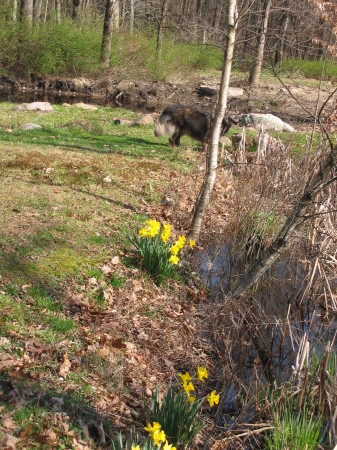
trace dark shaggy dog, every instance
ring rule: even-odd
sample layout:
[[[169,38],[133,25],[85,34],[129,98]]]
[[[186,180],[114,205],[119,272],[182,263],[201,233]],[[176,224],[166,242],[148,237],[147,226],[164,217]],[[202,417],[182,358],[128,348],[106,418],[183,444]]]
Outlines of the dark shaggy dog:
[[[210,115],[189,107],[177,105],[173,105],[164,109],[164,110],[160,116],[154,132],[157,137],[167,134],[169,135],[169,141],[172,147],[179,146],[181,137],[185,135],[204,143],[207,137],[207,133],[210,127],[211,117]],[[221,136],[228,132],[232,124],[236,124],[240,121],[228,116],[223,119],[222,123]]]

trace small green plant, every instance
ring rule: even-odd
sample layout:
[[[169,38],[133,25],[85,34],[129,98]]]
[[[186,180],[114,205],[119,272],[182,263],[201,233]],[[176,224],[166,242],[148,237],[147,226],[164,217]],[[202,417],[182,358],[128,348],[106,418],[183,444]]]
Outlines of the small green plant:
[[[306,409],[302,409],[301,414],[294,412],[291,407],[286,407],[281,416],[278,412],[275,419],[275,426],[270,436],[266,437],[266,449],[271,450],[282,450],[287,449],[296,450],[314,450],[317,448],[322,427],[322,421],[319,419],[315,419],[309,416]]]
[[[142,265],[151,277],[153,277],[157,285],[160,286],[164,280],[174,277],[179,260],[178,254],[184,247],[186,240],[186,236],[179,236],[177,241],[170,247],[167,242],[171,235],[170,224],[164,224],[161,232],[161,226],[159,222],[152,219],[146,220],[146,227],[139,229],[139,236],[135,235],[129,238],[132,244],[142,259]],[[194,240],[190,240],[190,246],[192,249],[195,245]]]

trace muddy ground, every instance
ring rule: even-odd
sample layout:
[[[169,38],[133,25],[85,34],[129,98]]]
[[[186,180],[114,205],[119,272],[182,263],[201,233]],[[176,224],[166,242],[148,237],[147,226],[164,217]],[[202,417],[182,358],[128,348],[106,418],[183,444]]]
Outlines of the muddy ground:
[[[194,74],[189,81],[180,79],[179,82],[145,81],[121,80],[108,76],[97,79],[78,78],[70,79],[54,77],[32,77],[27,81],[4,76],[0,77],[0,100],[9,100],[14,102],[43,100],[55,103],[85,101],[83,102],[105,105],[120,106],[137,111],[157,113],[169,104],[181,104],[193,106],[210,111],[216,99],[215,95],[206,95],[200,91],[200,85],[215,87],[219,82],[220,72],[219,76],[203,78]],[[319,97],[319,108],[329,98],[335,87],[327,84],[319,91],[317,81],[315,88],[315,83],[306,81],[306,85],[294,81],[290,83],[282,84],[276,77],[263,82],[256,88],[249,88],[246,82],[234,74],[231,79],[231,86],[243,88],[243,96],[229,96],[228,103],[228,112],[235,115],[251,112],[261,113],[271,113],[298,128],[302,128],[312,123],[318,97]],[[334,127],[336,120],[336,95],[333,95],[326,105],[324,114],[327,122]]]

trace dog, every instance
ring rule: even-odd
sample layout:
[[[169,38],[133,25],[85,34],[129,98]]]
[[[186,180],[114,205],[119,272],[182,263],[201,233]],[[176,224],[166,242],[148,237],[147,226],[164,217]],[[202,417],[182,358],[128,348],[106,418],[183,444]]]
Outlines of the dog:
[[[180,140],[182,136],[186,135],[193,139],[201,142],[205,144],[208,138],[208,133],[211,123],[211,115],[186,106],[176,105],[172,105],[164,109],[159,118],[158,122],[155,127],[154,133],[156,137],[160,137],[164,135],[168,134],[170,144],[173,148],[180,145]],[[221,135],[226,134],[233,124],[238,124],[239,120],[235,119],[231,116],[227,116],[222,120]]]

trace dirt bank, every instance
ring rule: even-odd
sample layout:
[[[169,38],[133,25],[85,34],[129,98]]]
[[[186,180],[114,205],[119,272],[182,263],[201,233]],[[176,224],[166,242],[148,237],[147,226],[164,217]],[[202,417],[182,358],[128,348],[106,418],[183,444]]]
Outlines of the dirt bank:
[[[171,82],[122,80],[108,76],[97,79],[76,78],[72,79],[55,77],[39,77],[33,76],[27,81],[17,79],[13,77],[1,76],[0,81],[0,99],[17,102],[22,101],[47,100],[55,103],[84,101],[90,103],[119,106],[137,111],[158,112],[168,105],[176,103],[190,105],[206,110],[211,110],[216,98],[214,93],[200,92],[200,85],[218,86],[219,77],[203,78],[195,76],[190,80],[183,80],[176,83]],[[318,94],[318,89],[309,85],[301,85],[295,82],[283,86],[276,78],[271,81],[260,83],[259,87],[250,90],[245,82],[233,75],[230,86],[243,88],[243,95],[230,96],[228,102],[228,110],[233,114],[240,114],[250,112],[272,113],[284,120],[300,127],[313,121],[311,116],[315,111]],[[336,111],[336,100],[333,96],[325,108],[326,117],[333,117]],[[320,105],[328,98],[332,91],[332,86],[325,86],[320,93]]]

